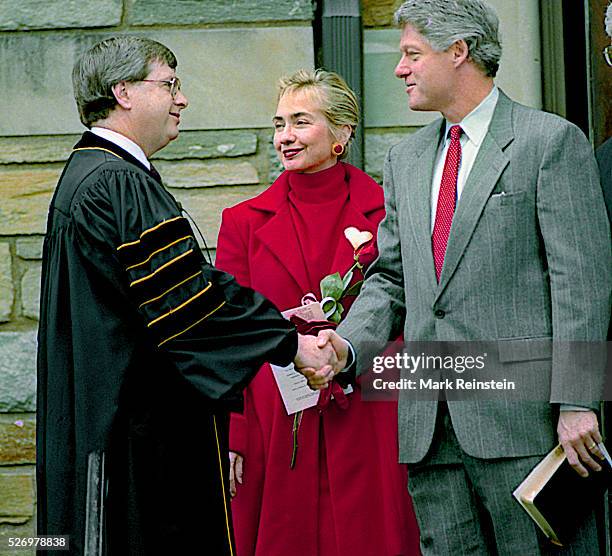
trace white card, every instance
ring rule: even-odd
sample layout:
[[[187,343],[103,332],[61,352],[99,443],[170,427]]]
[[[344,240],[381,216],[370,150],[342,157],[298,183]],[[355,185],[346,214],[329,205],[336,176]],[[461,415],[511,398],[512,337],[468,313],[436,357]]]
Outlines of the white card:
[[[316,405],[319,397],[319,391],[311,390],[308,385],[305,377],[294,369],[294,364],[284,367],[280,367],[275,365],[271,365],[272,371],[288,414],[291,415],[305,409],[312,407]]]

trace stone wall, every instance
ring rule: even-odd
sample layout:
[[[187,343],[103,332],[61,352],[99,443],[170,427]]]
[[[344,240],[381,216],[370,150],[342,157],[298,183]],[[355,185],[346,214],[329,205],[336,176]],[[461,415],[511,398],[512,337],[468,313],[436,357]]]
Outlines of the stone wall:
[[[179,58],[178,73],[191,106],[183,113],[180,138],[158,154],[154,161],[169,188],[189,212],[205,236],[213,258],[222,209],[261,192],[279,170],[271,144],[271,119],[274,108],[276,80],[282,75],[313,64],[312,0],[184,0],[169,7],[167,0],[0,0],[0,95],[9,100],[0,107],[0,556],[14,554],[8,548],[7,537],[32,535],[35,531],[35,361],[42,245],[48,206],[64,163],[82,130],[72,98],[70,75],[74,59],[84,48],[106,37],[122,33],[145,35],[167,44]]]

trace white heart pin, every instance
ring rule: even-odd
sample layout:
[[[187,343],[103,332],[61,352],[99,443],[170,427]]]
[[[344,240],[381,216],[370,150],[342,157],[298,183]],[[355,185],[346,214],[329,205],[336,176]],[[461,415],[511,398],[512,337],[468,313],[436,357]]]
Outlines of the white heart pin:
[[[344,230],[344,234],[347,239],[352,245],[354,250],[356,250],[361,246],[371,240],[373,236],[371,232],[367,231],[360,231],[354,227],[349,227]]]

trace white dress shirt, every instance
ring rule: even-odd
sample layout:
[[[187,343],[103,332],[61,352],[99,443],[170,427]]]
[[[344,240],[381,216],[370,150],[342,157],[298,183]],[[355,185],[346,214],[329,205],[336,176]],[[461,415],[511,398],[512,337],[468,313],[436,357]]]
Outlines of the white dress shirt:
[[[458,206],[462,192],[483,140],[488,130],[499,96],[498,88],[494,85],[491,91],[483,101],[466,116],[462,121],[455,124],[446,121],[444,140],[440,145],[434,167],[431,194],[431,231],[433,232],[437,208],[438,198],[445,160],[450,143],[449,131],[451,126],[458,125],[462,128],[463,132],[460,140],[462,149],[462,153],[457,182],[457,204]]]
[[[148,169],[150,169],[151,165],[143,151],[136,143],[123,135],[110,129],[94,126],[89,130],[94,134],[115,144],[133,156]]]

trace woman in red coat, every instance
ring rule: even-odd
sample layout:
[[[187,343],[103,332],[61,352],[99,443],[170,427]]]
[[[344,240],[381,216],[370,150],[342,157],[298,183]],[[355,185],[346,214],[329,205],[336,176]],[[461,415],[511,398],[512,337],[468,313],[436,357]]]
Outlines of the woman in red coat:
[[[402,556],[418,554],[418,532],[408,492],[406,468],[397,464],[397,406],[390,402],[362,402],[359,384],[345,397],[336,385],[334,396],[296,415],[288,415],[269,364],[263,367],[246,390],[243,414],[232,414],[230,428],[232,509],[238,556]],[[354,247],[344,235],[349,227],[373,239],[384,213],[383,190],[364,172],[337,159],[342,157],[358,123],[358,106],[354,94],[339,76],[326,71],[301,72],[280,81],[279,102],[274,120],[274,145],[285,171],[263,194],[224,211],[217,251],[216,266],[234,275],[241,284],[252,287],[272,300],[281,311],[299,306],[307,293],[321,300],[320,280],[338,271],[343,276],[354,263]]]

